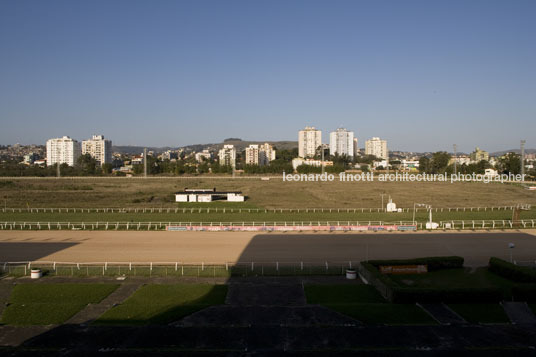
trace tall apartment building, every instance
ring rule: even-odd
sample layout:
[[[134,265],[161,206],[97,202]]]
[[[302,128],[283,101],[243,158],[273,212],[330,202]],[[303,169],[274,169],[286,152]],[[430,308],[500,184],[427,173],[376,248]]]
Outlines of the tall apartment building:
[[[386,140],[382,140],[378,137],[374,137],[371,139],[366,141],[365,144],[365,155],[373,155],[379,158],[387,160],[388,158],[387,142]]]
[[[259,165],[259,145],[255,145],[253,144],[248,146],[245,150],[245,164],[248,165]]]
[[[112,144],[111,140],[105,140],[103,135],[93,135],[91,139],[86,140],[82,141],[82,155],[88,154],[92,157],[101,165],[108,163],[112,163]]]
[[[299,156],[303,158],[310,157],[314,157],[316,153],[317,148],[321,145],[322,140],[321,139],[321,131],[316,129],[313,127],[305,127],[304,130],[299,131]]]
[[[220,165],[231,166],[234,168],[236,167],[236,150],[234,146],[235,145],[224,145],[224,147],[223,148],[219,150],[219,161]]]
[[[472,162],[479,162],[483,160],[488,161],[489,161],[489,152],[482,150],[478,147],[477,148],[476,146],[475,151],[470,154],[470,158]]]
[[[261,145],[253,144],[246,148],[245,153],[245,163],[248,165],[257,165],[261,166],[268,165],[270,161],[275,160],[276,152],[273,148],[269,143],[266,143]]]
[[[78,141],[74,140],[67,136],[63,136],[62,138],[56,138],[47,140],[46,146],[47,150],[47,165],[50,166],[57,164],[66,164],[70,166],[74,166],[81,154],[81,146]]]
[[[259,146],[259,165],[263,166],[269,164],[269,162],[276,159],[276,151],[273,147],[273,146],[268,143]]]
[[[359,154],[359,152],[358,139],[354,137],[353,142],[354,152],[354,156],[358,156]]]
[[[354,133],[343,128],[339,128],[335,131],[330,133],[330,155],[338,154],[339,156],[344,155],[351,157],[355,156],[354,155]]]

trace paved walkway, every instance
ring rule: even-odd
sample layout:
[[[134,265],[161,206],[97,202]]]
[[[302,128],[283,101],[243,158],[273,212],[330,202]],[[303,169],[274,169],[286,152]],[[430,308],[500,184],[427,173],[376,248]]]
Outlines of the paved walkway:
[[[202,310],[172,324],[174,326],[210,326],[214,327],[223,326],[235,327],[239,326],[243,327],[296,326],[356,326],[362,323],[358,321],[321,306],[307,304],[303,284],[297,279],[290,278],[278,281],[264,282],[252,280],[248,281],[234,280],[230,281],[225,305],[213,306]]]
[[[536,325],[536,317],[532,311],[529,307],[525,302],[503,302],[502,304],[505,311],[511,322],[515,324],[532,324]]]
[[[443,303],[419,303],[418,305],[422,308],[433,318],[442,325],[454,325],[467,324],[467,321]]]
[[[142,284],[140,283],[123,283],[113,292],[99,303],[97,304],[90,304],[85,308],[76,314],[64,323],[69,324],[87,324],[95,320],[112,307],[122,302],[133,294]]]

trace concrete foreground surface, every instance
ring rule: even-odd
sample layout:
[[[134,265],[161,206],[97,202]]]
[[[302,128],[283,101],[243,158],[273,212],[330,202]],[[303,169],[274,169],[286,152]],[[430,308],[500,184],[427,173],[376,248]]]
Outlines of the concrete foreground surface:
[[[523,231],[431,233],[274,233],[226,232],[107,231],[0,231],[0,262],[30,261],[82,262],[172,262],[195,263],[255,262],[308,262],[313,263],[359,261],[370,259],[412,258],[416,257],[457,255],[464,257],[466,266],[485,266],[491,255],[510,260],[510,253],[516,261],[536,261],[536,238],[533,231]],[[515,248],[509,250],[508,243],[515,243]]]

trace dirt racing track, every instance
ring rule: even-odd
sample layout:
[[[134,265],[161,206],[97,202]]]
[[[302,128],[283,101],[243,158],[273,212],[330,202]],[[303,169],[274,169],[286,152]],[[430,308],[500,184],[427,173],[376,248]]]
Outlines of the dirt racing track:
[[[51,231],[0,231],[0,262],[26,261],[89,262],[173,262],[194,263],[257,262],[310,262],[314,263],[356,261],[371,259],[410,258],[414,257],[459,255],[465,258],[467,266],[484,266],[491,255],[510,260],[510,252],[516,261],[534,261],[536,257],[536,237],[528,232],[513,231],[503,232],[441,233],[358,233],[354,234],[334,233],[290,233],[286,234],[237,232],[175,232],[159,231],[155,232]],[[510,251],[508,244],[514,242],[515,248]]]

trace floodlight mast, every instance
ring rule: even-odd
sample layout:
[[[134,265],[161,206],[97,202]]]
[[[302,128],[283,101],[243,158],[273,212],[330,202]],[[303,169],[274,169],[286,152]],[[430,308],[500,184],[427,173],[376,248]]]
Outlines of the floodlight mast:
[[[414,203],[413,218],[413,224],[416,224],[415,217],[416,207],[424,207],[428,209],[429,209],[429,215],[430,225],[432,222],[432,209],[431,205],[422,203]]]
[[[454,175],[458,174],[457,173],[457,145],[455,144],[453,145],[454,153]]]
[[[520,141],[521,161],[521,179],[523,183],[524,181],[524,175],[525,167],[524,163],[525,151],[525,146],[526,140],[522,140]]]

